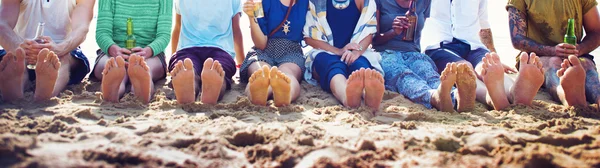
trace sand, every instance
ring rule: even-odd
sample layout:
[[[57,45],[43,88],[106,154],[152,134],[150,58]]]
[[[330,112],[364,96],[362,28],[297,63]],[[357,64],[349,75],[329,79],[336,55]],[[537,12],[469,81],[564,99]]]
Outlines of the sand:
[[[378,114],[373,116],[366,108],[350,109],[341,106],[332,95],[324,93],[320,88],[303,83],[301,97],[289,107],[281,108],[274,107],[271,101],[267,107],[253,106],[243,92],[244,85],[236,84],[218,105],[212,106],[199,103],[181,106],[176,104],[174,93],[162,80],[157,86],[157,92],[149,106],[138,102],[129,93],[116,104],[103,102],[99,92],[100,84],[86,81],[79,85],[71,86],[58,97],[41,104],[26,101],[14,104],[0,102],[0,167],[230,167],[502,167],[600,167],[600,114],[595,104],[587,108],[567,108],[551,100],[548,93],[540,91],[531,107],[517,105],[501,111],[490,110],[487,106],[477,103],[475,111],[463,113],[447,113],[435,111],[413,103],[397,93],[386,92]],[[490,1],[490,8],[496,45],[505,63],[514,64],[512,57],[518,53],[509,45],[506,14],[502,6],[507,1]],[[91,60],[97,47],[93,41],[95,22],[84,45],[84,50]],[[31,101],[33,94],[27,91],[26,98]],[[246,41],[246,49],[251,42]]]

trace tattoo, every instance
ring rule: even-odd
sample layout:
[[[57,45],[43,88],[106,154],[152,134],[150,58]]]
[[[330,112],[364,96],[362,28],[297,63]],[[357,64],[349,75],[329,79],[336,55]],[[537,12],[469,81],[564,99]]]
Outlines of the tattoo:
[[[540,44],[533,40],[527,37],[526,33],[527,27],[527,23],[525,19],[526,18],[525,14],[514,7],[509,7],[509,24],[511,35],[511,40],[515,48],[522,51],[530,52],[534,52],[541,56],[551,56],[556,55],[554,51],[554,46],[548,46]]]
[[[495,46],[494,45],[492,33],[491,29],[481,29],[480,32],[480,38],[481,40],[488,49],[492,52],[496,52]]]
[[[600,96],[600,81],[598,77],[598,72],[594,69],[588,69],[586,73],[586,82],[585,86],[586,92],[586,96],[589,102],[593,103],[597,103],[598,99]]]

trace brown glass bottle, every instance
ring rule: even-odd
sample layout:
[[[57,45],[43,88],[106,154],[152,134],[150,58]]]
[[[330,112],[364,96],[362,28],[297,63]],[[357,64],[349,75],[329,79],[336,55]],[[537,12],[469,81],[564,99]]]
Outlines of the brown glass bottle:
[[[413,41],[416,32],[418,16],[416,14],[416,5],[415,1],[417,0],[411,0],[409,9],[406,13],[405,16],[410,24],[410,25],[405,31],[405,33],[403,39],[405,41]]]

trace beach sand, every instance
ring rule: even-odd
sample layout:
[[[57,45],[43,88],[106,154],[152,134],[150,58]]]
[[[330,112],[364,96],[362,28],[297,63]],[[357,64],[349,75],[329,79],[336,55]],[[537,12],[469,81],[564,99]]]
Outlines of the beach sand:
[[[0,167],[160,167],[410,167],[600,167],[600,114],[596,105],[585,108],[571,108],[562,106],[551,100],[548,93],[540,91],[531,107],[517,105],[501,111],[490,110],[488,106],[478,103],[474,111],[463,113],[448,113],[435,111],[413,103],[397,93],[387,92],[377,115],[372,115],[366,108],[352,109],[342,107],[333,96],[324,92],[318,87],[303,82],[301,97],[289,107],[275,108],[270,101],[267,107],[253,106],[243,92],[244,84],[235,84],[218,105],[212,106],[199,103],[177,106],[173,90],[166,85],[167,81],[161,81],[151,103],[147,105],[137,102],[129,93],[117,104],[103,102],[99,92],[100,84],[87,81],[70,87],[58,97],[42,104],[27,102],[12,104],[0,102]],[[506,1],[494,0],[490,2],[490,15],[497,47],[505,63],[513,65],[516,52],[512,47],[508,36],[507,15],[503,7]],[[83,47],[88,56],[93,56],[97,47],[94,41],[95,22]],[[250,48],[251,42],[246,31],[246,49]],[[27,92],[26,97],[31,100],[33,93]]]

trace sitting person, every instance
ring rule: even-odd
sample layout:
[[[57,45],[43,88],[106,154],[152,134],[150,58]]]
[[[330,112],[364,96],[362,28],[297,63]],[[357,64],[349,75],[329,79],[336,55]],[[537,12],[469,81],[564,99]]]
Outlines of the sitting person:
[[[545,77],[544,87],[552,96],[556,100],[567,106],[586,106],[590,103],[600,104],[600,81],[598,77],[598,73],[593,55],[588,54],[599,47],[600,43],[600,20],[596,0],[565,0],[543,1],[519,0],[509,0],[507,7],[509,14],[509,20],[512,44],[517,49],[526,52],[534,52],[540,55],[540,60],[544,67]],[[577,39],[577,45],[563,43],[568,23],[566,22],[570,18],[575,18],[575,25],[574,29]],[[521,65],[520,69],[528,68]],[[587,34],[583,37],[583,30]],[[525,58],[516,58],[522,60]]]
[[[457,105],[457,111],[464,111],[470,110],[474,107],[476,86],[475,82],[476,78],[473,71],[465,63],[448,63],[442,73],[442,77],[438,73],[434,63],[428,56],[420,52],[420,39],[422,30],[426,19],[429,15],[431,0],[406,1],[386,0],[376,0],[378,10],[377,14],[378,22],[378,32],[374,39],[373,45],[376,51],[381,52],[382,58],[381,64],[385,72],[385,81],[386,89],[400,93],[415,103],[421,104],[428,108],[435,108],[441,111],[450,112],[454,111],[454,100],[458,100]],[[405,14],[414,7],[414,13],[417,17],[414,31],[413,40],[403,40],[409,26],[412,26]],[[457,83],[457,94],[451,94],[453,86]]]
[[[449,63],[455,62],[460,63],[466,63],[476,74],[478,78],[477,83],[476,99],[480,102],[488,105],[497,110],[501,110],[506,108],[512,104],[518,104],[531,105],[543,81],[542,66],[537,56],[524,54],[524,58],[519,62],[522,66],[529,67],[519,71],[519,75],[515,82],[504,73],[517,71],[501,63],[500,58],[495,52],[495,48],[493,42],[492,34],[488,20],[487,0],[461,1],[432,0],[430,17],[428,18],[425,26],[423,32],[425,32],[422,43],[426,54],[430,56],[438,68],[438,71],[443,69]],[[458,111],[470,111],[474,107],[469,107]]]
[[[304,64],[305,60],[302,50],[301,42],[303,38],[302,30],[306,20],[306,14],[308,10],[308,0],[266,0],[262,1],[265,16],[255,20],[254,11],[254,1],[248,0],[244,5],[244,12],[249,16],[252,39],[255,45],[254,50],[249,52],[240,69],[240,74],[241,82],[248,83],[246,90],[253,104],[260,105],[266,105],[267,98],[272,95],[276,106],[283,106],[288,105],[300,96],[300,83],[304,70]]]
[[[374,0],[348,0],[342,1],[320,0],[311,0],[309,11],[304,29],[305,42],[314,48],[307,56],[305,79],[310,83],[316,85],[318,80],[320,86],[324,91],[332,93],[345,106],[354,108],[360,106],[364,95],[365,104],[369,107],[375,110],[380,106],[385,88],[380,64],[380,55],[375,52],[369,51],[368,47],[371,43],[374,34],[377,32],[376,27],[377,22],[375,17],[376,7]]]
[[[89,78],[94,81],[102,80],[102,87],[103,99],[110,102],[118,102],[120,98],[124,95],[128,81],[131,85],[131,89],[136,97],[143,103],[149,103],[154,91],[154,81],[160,80],[166,78],[166,63],[164,51],[168,44],[171,36],[170,31],[172,20],[172,0],[151,1],[143,0],[99,0],[99,7],[98,21],[96,33],[96,40],[101,49],[97,51],[98,55],[96,60],[96,64]],[[128,33],[128,22],[133,21],[133,34],[136,39],[136,46],[130,49],[126,48],[126,40]],[[142,11],[130,10],[137,5],[143,5],[148,6]]]
[[[207,104],[216,104],[225,92],[230,89],[233,82],[232,78],[236,72],[236,64],[232,56],[238,57],[238,60],[243,60],[243,41],[239,21],[242,8],[240,0],[222,0],[211,2],[209,6],[206,1],[190,0],[175,0],[176,19],[173,31],[172,47],[175,54],[170,58],[169,68],[172,78],[172,82],[178,104],[183,104],[192,103],[196,101],[198,91],[201,89],[201,102]]]
[[[5,49],[0,51],[0,89],[4,101],[15,101],[24,98],[24,89],[27,84],[35,79],[35,87],[34,100],[39,101],[48,100],[52,97],[59,95],[68,85],[80,84],[90,70],[88,60],[79,47],[83,42],[89,30],[89,25],[92,19],[95,0],[34,1],[20,0],[0,0],[0,45]],[[43,22],[43,36],[36,37],[36,32],[38,25],[42,26]],[[26,65],[35,65],[35,70],[28,70]]]

